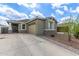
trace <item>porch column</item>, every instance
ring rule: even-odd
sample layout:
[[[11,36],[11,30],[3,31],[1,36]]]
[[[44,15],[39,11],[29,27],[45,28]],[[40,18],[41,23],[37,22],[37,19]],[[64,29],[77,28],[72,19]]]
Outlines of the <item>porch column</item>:
[[[0,27],[0,35],[1,33],[1,25]]]
[[[12,27],[11,23],[9,23],[9,27],[8,32],[11,33],[12,33]]]

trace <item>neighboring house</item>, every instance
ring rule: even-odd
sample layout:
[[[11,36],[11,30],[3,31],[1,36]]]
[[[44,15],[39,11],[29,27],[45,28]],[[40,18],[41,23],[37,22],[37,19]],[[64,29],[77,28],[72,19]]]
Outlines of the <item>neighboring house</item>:
[[[0,23],[0,33],[8,33],[8,26],[2,25]]]
[[[9,31],[9,33],[16,32],[27,33],[25,32],[38,35],[46,35],[44,34],[48,35],[52,35],[56,34],[57,28],[57,20],[56,22],[55,18],[51,17],[43,18],[37,18],[39,17],[32,19],[31,21],[27,19],[28,20],[24,20],[12,21],[7,21],[9,25],[8,33]]]

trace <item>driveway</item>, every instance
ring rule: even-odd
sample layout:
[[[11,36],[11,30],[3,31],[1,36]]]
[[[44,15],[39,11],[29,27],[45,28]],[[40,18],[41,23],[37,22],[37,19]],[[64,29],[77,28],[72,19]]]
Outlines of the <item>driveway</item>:
[[[0,55],[3,56],[72,56],[75,55],[73,56],[77,55],[77,54],[60,46],[54,43],[39,37],[31,34],[22,34],[18,33],[20,34],[0,34]]]

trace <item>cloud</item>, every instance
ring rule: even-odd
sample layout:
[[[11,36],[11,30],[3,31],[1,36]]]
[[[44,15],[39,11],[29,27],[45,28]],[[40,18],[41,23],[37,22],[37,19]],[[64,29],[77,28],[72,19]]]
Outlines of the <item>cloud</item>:
[[[62,6],[66,12],[67,11],[69,10],[67,6]]]
[[[16,3],[19,5],[21,5],[27,8],[36,8],[37,6],[37,4],[35,3],[22,3],[24,4],[20,3]]]
[[[77,18],[77,16],[67,16],[62,18],[61,17],[60,23],[62,23],[66,22],[71,19],[76,20]]]
[[[21,13],[21,19],[29,19],[29,18],[25,13]]]
[[[65,20],[70,18],[70,16],[65,16],[67,17],[63,17],[61,18],[59,23],[64,23]]]
[[[51,6],[52,4],[52,8],[58,8],[63,4],[65,3],[52,3]]]
[[[76,10],[79,14],[79,7],[77,7]]]
[[[79,5],[78,8],[77,6],[75,10],[74,8],[74,10],[70,8],[70,12],[73,13],[79,13]]]
[[[57,17],[52,13],[51,16],[53,17]]]
[[[67,16],[65,17],[64,17],[60,20],[63,21],[66,19],[69,19],[70,17],[71,16]]]
[[[60,21],[60,23],[69,22],[69,20],[73,20],[75,23],[75,21],[77,18],[77,16],[75,14],[74,16],[70,16],[62,17]]]
[[[24,13],[19,12],[16,10],[6,5],[0,4],[0,13],[4,14],[9,18],[13,17],[12,18],[12,20],[15,16],[15,18],[19,17],[20,18],[24,18],[22,17],[27,18],[29,17]]]
[[[65,14],[64,13],[64,12],[59,10],[58,8],[56,11],[57,15],[59,13],[61,15]]]
[[[52,4],[52,8],[60,8],[64,5],[67,5],[69,3],[52,3],[51,6]]]
[[[65,10],[63,11],[68,11],[69,10],[67,6],[68,3],[53,3],[51,4],[53,9],[58,8],[56,9],[62,8]]]
[[[37,16],[40,17],[45,18],[45,17],[41,12],[37,11],[34,9],[29,16],[31,17],[29,18],[33,18]]]
[[[0,16],[0,21],[5,20],[9,20],[9,18],[2,16]]]
[[[52,3],[51,6],[52,4],[52,9],[55,9],[57,14],[58,13],[61,15],[63,15],[65,11],[68,11],[69,10],[67,6],[68,3]],[[63,8],[64,11],[61,11],[60,8]]]
[[[0,24],[3,25],[4,25],[8,26],[8,22],[7,24],[6,20],[10,20],[9,19],[3,16],[0,16]]]

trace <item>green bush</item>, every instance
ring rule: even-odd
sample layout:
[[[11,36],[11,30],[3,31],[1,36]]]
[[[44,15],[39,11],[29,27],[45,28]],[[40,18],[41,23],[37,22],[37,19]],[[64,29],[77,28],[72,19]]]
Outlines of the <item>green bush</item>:
[[[75,32],[77,33],[74,33],[75,38],[79,39],[79,32]]]
[[[67,26],[62,26],[64,27],[57,27],[57,31],[60,32],[68,32],[68,30],[69,30]]]
[[[73,35],[74,33],[75,38],[79,39],[79,24],[75,24],[75,26],[73,28]]]

